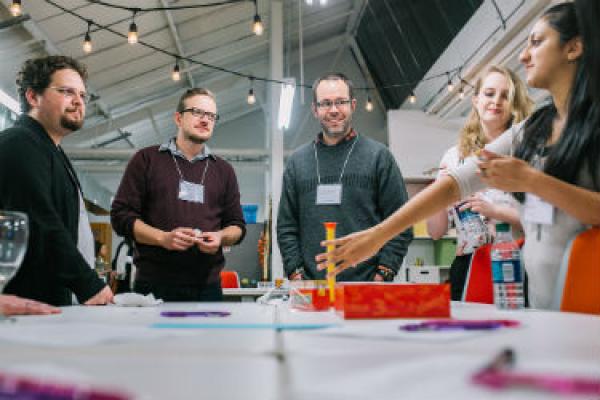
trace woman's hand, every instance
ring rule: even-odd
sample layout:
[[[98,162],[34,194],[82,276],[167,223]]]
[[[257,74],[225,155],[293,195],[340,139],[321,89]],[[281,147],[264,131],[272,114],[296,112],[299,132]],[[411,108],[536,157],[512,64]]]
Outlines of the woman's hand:
[[[531,182],[535,179],[539,171],[532,167],[525,161],[512,157],[499,155],[483,149],[480,156],[480,161],[478,162],[479,170],[478,174],[483,182],[490,186],[506,192],[528,192],[531,186]]]
[[[461,211],[469,209],[486,217],[492,219],[497,219],[497,206],[490,202],[482,195],[482,194],[478,193],[472,196],[471,196],[465,200],[460,209]]]
[[[332,274],[336,275],[348,268],[353,267],[375,255],[385,243],[378,231],[373,228],[357,232],[335,240],[321,242],[322,247],[333,245],[337,247],[331,252],[316,255],[317,267],[320,270],[326,269],[328,262],[332,262],[337,265]]]

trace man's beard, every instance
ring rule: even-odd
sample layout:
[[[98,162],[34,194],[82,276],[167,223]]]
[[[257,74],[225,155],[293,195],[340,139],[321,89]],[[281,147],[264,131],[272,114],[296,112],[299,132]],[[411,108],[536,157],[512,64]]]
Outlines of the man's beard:
[[[61,115],[60,123],[61,127],[70,131],[76,131],[82,128],[83,124],[83,119],[81,120],[72,120],[63,115],[62,117]]]
[[[353,117],[349,116],[348,117],[344,122],[341,128],[341,129],[333,131],[329,130],[325,123],[321,122],[321,126],[324,134],[332,138],[337,139],[341,137],[344,137],[349,131],[350,125],[351,127],[352,118]]]
[[[184,135],[185,139],[195,144],[204,144],[207,140],[203,139],[205,138],[198,137],[189,133],[185,131],[184,130]]]

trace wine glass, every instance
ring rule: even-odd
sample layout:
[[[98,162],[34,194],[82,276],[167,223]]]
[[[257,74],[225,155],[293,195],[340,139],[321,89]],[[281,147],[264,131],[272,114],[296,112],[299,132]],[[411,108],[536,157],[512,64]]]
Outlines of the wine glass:
[[[23,260],[28,242],[28,218],[24,213],[0,210],[0,294],[8,282],[15,275]],[[0,311],[0,321],[5,319]]]

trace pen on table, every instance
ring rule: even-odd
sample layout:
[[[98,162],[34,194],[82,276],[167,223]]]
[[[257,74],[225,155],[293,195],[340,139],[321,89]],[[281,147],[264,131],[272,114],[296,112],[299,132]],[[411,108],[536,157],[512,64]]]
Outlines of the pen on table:
[[[491,330],[503,327],[518,327],[520,322],[512,320],[441,320],[439,321],[428,321],[420,323],[400,326],[399,329],[411,332],[430,331],[464,330]]]
[[[232,314],[230,312],[222,311],[164,311],[159,314],[164,317],[226,317]]]

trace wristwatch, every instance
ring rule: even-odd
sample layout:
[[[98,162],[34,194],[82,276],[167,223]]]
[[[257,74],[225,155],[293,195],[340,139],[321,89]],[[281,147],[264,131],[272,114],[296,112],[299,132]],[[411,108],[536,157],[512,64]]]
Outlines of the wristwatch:
[[[376,272],[376,273],[382,277],[384,281],[389,282],[393,281],[395,275],[394,271],[386,267],[380,266],[378,266]]]

